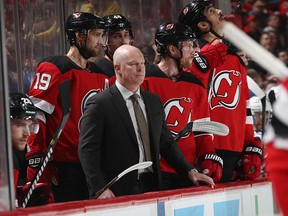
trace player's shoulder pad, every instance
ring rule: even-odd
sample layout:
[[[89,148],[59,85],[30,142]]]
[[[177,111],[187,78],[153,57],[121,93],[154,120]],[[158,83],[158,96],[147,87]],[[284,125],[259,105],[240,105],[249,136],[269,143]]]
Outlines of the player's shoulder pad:
[[[76,68],[79,69],[79,66],[78,66],[74,63],[66,56],[51,56],[42,60],[38,65],[42,64],[43,63],[48,62],[54,64],[59,70],[62,74],[63,74],[71,70]]]
[[[181,80],[185,80],[186,82],[193,83],[199,85],[204,88],[205,88],[203,82],[196,76],[192,73],[190,72],[181,71]]]
[[[92,62],[89,62],[89,70],[92,72],[100,73],[101,74],[105,74],[103,70],[96,64]]]
[[[200,53],[196,53],[195,52],[193,61],[197,68],[204,73],[207,73],[209,70],[209,66],[207,61]]]
[[[145,65],[146,71],[146,75],[144,76],[149,77],[162,77],[167,78],[167,77],[163,72],[158,66],[157,64],[147,64]]]
[[[101,58],[97,61],[95,63],[100,69],[101,67],[101,69],[105,75],[109,77],[109,78],[115,76],[114,66],[112,62],[107,59],[103,57]]]

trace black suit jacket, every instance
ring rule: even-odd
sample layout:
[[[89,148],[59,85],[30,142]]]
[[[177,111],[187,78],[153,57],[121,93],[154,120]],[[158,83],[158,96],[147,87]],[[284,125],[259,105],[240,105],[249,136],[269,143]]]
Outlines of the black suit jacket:
[[[87,180],[90,196],[92,196],[112,179],[129,167],[139,162],[139,150],[135,132],[125,101],[117,87],[114,85],[99,94],[93,96],[88,100],[81,123],[79,151],[79,157]],[[161,178],[159,162],[159,155],[165,158],[175,170],[187,177],[187,172],[193,168],[185,159],[173,138],[165,123],[165,116],[162,104],[158,96],[145,90],[141,90],[141,95],[144,100],[149,126],[151,153],[156,184],[160,191],[161,187]],[[110,188],[116,196],[131,194],[131,186],[135,183],[137,176],[137,171],[133,171],[123,177]]]

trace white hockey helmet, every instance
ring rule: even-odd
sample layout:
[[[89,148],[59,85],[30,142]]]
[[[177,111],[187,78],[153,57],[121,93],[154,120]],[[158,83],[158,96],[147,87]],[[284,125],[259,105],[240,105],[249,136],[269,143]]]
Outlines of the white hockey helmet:
[[[250,102],[251,110],[253,113],[254,114],[256,112],[262,112],[263,108],[262,107],[262,103],[260,99],[256,96],[254,96],[250,98]]]

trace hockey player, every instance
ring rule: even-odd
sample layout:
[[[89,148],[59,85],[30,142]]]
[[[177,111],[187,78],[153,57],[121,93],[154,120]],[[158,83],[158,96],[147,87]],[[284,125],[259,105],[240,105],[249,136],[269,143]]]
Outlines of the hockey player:
[[[287,78],[277,90],[277,96],[275,101],[272,105],[273,109],[273,114],[271,122],[272,127],[267,127],[266,132],[264,136],[264,140],[267,145],[265,145],[265,150],[268,155],[266,160],[268,173],[268,177],[272,182],[276,198],[280,211],[284,215],[288,215],[287,195],[288,191],[288,186],[287,182],[288,178],[288,140],[287,136],[288,132],[288,117],[287,113],[288,95],[288,81]]]
[[[261,100],[256,96],[254,96],[250,98],[251,111],[252,111],[254,127],[254,137],[259,137],[257,138],[262,139],[263,128],[267,126],[266,125],[270,119],[271,118],[272,110],[270,102],[267,99],[266,103],[264,120],[263,119],[263,108]],[[263,123],[263,121],[264,122],[264,126]]]
[[[36,134],[39,129],[39,125],[36,117],[37,113],[37,109],[27,95],[22,93],[10,93],[9,98],[10,113],[11,131],[11,137],[13,153],[13,164],[14,182],[16,198],[16,206],[17,208],[21,202],[22,204],[23,197],[26,193],[30,185],[26,183],[25,168],[26,170],[25,154],[28,137],[32,134]],[[32,206],[49,203],[49,192],[47,184],[40,183],[36,185],[34,191],[30,200],[29,201],[28,206]]]
[[[77,12],[70,15],[67,20],[65,28],[68,40],[70,44],[70,49],[66,55],[49,57],[40,62],[37,67],[35,76],[29,92],[30,97],[37,108],[41,111],[40,128],[38,134],[31,135],[28,142],[30,151],[26,155],[29,165],[27,173],[29,180],[33,179],[37,167],[44,155],[43,154],[52,139],[61,120],[61,103],[58,90],[58,86],[62,81],[67,79],[71,80],[71,88],[70,92],[71,102],[71,110],[69,118],[64,128],[53,153],[51,160],[45,169],[40,181],[49,183],[53,182],[52,187],[55,202],[79,200],[88,199],[88,191],[84,174],[79,161],[78,152],[79,128],[86,100],[92,95],[99,93],[104,89],[108,79],[97,65],[87,60],[98,55],[104,43],[102,38],[104,30],[104,23],[101,18],[91,13]]]
[[[206,99],[207,97],[206,92],[202,83],[198,78],[191,73],[184,72],[181,67],[191,67],[195,51],[195,39],[192,31],[188,26],[178,23],[171,22],[160,25],[155,34],[155,43],[157,47],[157,51],[161,55],[161,59],[158,65],[148,65],[146,76],[143,87],[148,90],[159,95],[164,107],[167,126],[175,137],[185,127],[188,122],[200,120],[209,122],[210,118],[208,104]],[[197,158],[201,172],[213,178],[214,182],[218,182],[222,174],[222,166],[223,162],[221,158],[215,154],[212,134],[193,134],[192,132],[179,139],[178,144],[188,162],[195,167]],[[161,159],[160,164],[163,180],[164,189],[171,189],[187,187],[191,186],[191,182],[187,179],[183,179],[164,159]]]
[[[124,16],[120,14],[115,14],[117,15],[112,15],[104,16],[103,19],[105,23],[105,31],[108,36],[107,44],[105,44],[105,55],[104,57],[99,59],[96,63],[104,72],[108,77],[112,77],[115,76],[115,73],[113,65],[113,55],[116,49],[122,45],[124,44],[131,45],[133,44],[133,40],[134,38],[131,24]]]
[[[242,158],[241,172],[246,179],[255,179],[260,175],[262,154],[261,143],[255,142],[253,134],[253,121],[249,104],[249,92],[246,77],[246,69],[244,64],[234,50],[228,46],[228,50],[225,62],[219,66],[205,74],[191,71],[200,77],[209,92],[208,99],[211,113],[211,120],[226,124],[230,130],[228,136],[222,137],[215,135],[214,141],[217,155],[221,156],[224,162],[223,169],[223,173],[221,181],[226,182],[232,180],[233,171],[237,166],[238,160]],[[179,18],[179,22],[190,26],[196,33],[199,39],[200,53],[208,49],[215,40],[222,40],[223,31],[224,17],[221,10],[215,8],[209,0],[193,0],[181,12]]]

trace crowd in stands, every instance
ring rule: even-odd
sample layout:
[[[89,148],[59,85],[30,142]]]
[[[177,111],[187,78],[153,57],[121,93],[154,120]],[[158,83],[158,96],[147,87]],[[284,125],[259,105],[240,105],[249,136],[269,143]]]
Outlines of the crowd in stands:
[[[287,58],[288,54],[288,1],[282,0],[276,4],[269,3],[269,1],[259,0],[253,1],[246,1],[242,6],[241,14],[243,19],[243,31],[260,44],[266,49],[270,52],[276,56],[288,66],[288,62]],[[257,76],[257,82],[266,92],[268,83],[274,83],[277,79],[270,75],[269,71],[266,71],[258,65],[252,60],[249,60],[248,70],[254,72],[251,72],[253,77]]]

